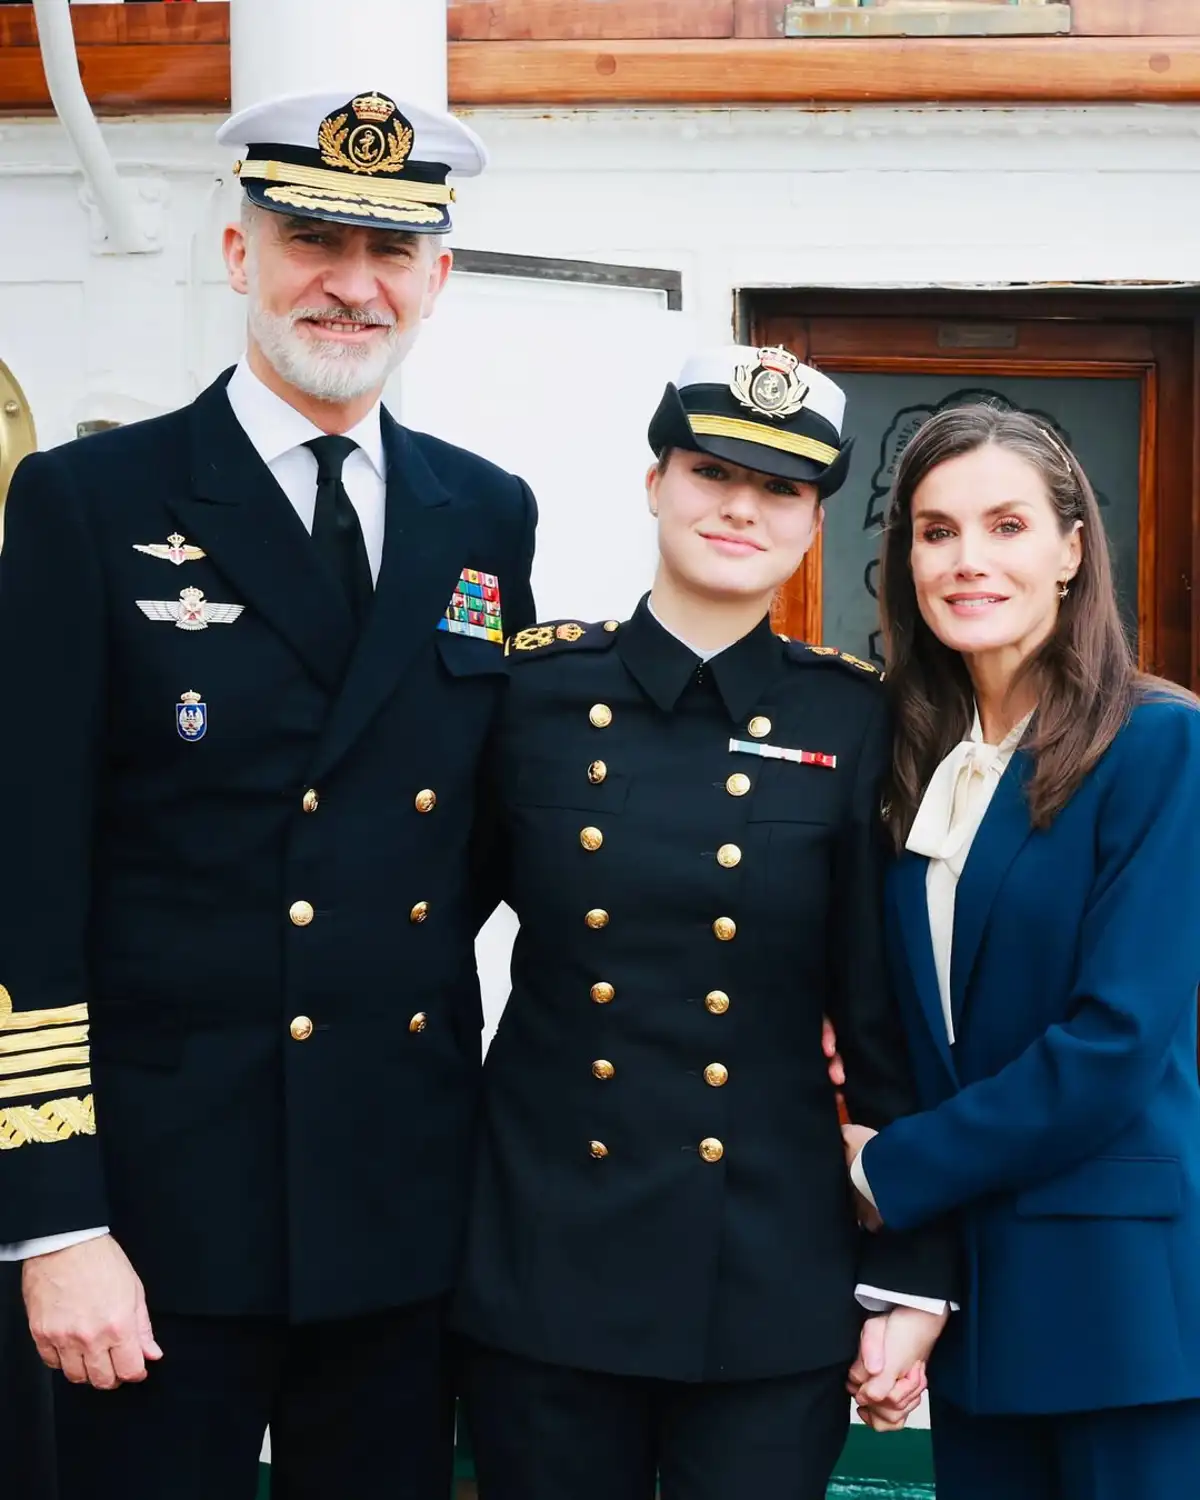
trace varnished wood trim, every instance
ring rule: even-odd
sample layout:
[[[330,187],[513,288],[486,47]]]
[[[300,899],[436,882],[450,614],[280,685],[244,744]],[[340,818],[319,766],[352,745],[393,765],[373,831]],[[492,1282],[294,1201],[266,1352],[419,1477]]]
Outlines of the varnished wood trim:
[[[933,40],[750,40],[583,43],[458,43],[450,48],[450,90],[453,101],[466,105],[710,104],[939,102],[943,103],[1136,101],[1143,102],[1200,101],[1200,36],[1180,39],[1048,38]]]
[[[607,0],[582,4],[577,0],[448,0],[448,30],[450,39],[491,41],[728,38],[734,34],[734,0]],[[783,0],[772,0],[782,8]]]
[[[178,109],[228,110],[230,103],[229,48],[225,45],[206,43],[156,45],[108,45],[79,47],[81,73],[87,94],[98,112],[110,114]],[[0,50],[0,110],[25,113],[48,110],[51,106],[38,49],[18,47]]]
[[[1072,0],[1072,33],[1078,35],[1137,36],[1162,36],[1195,35],[1200,33],[1200,11],[1195,0]]]
[[[71,17],[77,46],[142,44],[229,43],[229,3],[167,5],[160,2],[72,6]],[[0,47],[37,47],[37,29],[32,5],[0,6]]]
[[[1159,630],[1161,615],[1159,592],[1158,517],[1161,501],[1158,482],[1157,457],[1159,424],[1158,371],[1153,365],[1142,372],[1138,478],[1138,578],[1137,582],[1138,648],[1139,665],[1144,670],[1158,670],[1161,657]]]
[[[669,40],[450,42],[449,51],[450,100],[460,106],[541,105],[925,102],[960,103],[1200,102],[1200,36],[1151,39],[1099,36],[1063,38],[887,39],[872,40],[737,38]],[[95,108],[104,113],[176,109],[226,110],[230,101],[227,6],[140,4],[79,7],[73,12],[85,85]],[[0,23],[0,110],[32,112],[50,108],[29,8],[1,7]]]

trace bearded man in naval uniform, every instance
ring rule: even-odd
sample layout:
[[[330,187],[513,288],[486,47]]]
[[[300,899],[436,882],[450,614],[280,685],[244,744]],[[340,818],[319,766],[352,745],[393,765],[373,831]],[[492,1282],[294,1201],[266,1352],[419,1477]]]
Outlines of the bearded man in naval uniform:
[[[184,411],[28,457],[12,481],[0,582],[0,785],[0,986],[0,1254],[21,1261],[33,1340],[53,1371],[62,1500],[252,1500],[264,1428],[271,1427],[275,1497],[363,1495],[446,1500],[453,1440],[441,1318],[458,1248],[480,1055],[480,1001],[472,942],[491,887],[481,857],[480,756],[503,682],[503,637],[534,619],[529,581],[536,511],[528,486],[477,456],[399,426],[381,406],[382,387],[432,310],[448,274],[449,179],[483,169],[482,143],[462,124],[371,90],[274,100],[229,120],[220,139],[242,146],[243,221],[224,232],[231,285],[249,298],[248,354]]]

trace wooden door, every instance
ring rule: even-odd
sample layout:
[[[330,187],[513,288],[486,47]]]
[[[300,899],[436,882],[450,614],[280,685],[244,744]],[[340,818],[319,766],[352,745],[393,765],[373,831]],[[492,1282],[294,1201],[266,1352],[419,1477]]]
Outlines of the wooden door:
[[[1072,445],[1098,492],[1114,554],[1122,607],[1143,668],[1199,688],[1200,615],[1191,585],[1200,546],[1196,492],[1196,308],[1176,294],[1048,295],[1041,293],[898,293],[769,293],[749,301],[749,338],[760,344],[783,343],[807,362],[834,375],[848,390],[847,431],[858,436],[850,480],[829,505],[823,538],[778,600],[777,628],[810,642],[824,641],[881,662],[874,595],[879,539],[895,462],[920,421],[941,407],[984,398],[1037,412]]]

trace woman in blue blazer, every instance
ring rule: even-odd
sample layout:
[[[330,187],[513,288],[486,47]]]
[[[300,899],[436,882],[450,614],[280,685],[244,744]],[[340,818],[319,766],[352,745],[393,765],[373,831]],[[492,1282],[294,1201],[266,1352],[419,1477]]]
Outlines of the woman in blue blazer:
[[[1200,983],[1200,705],[1186,692],[1138,673],[1120,624],[1101,515],[1084,471],[1053,433],[1028,416],[977,405],[939,413],[910,442],[898,470],[884,551],[882,600],[896,728],[893,780],[885,816],[900,853],[887,891],[890,959],[924,1109],[875,1133],[849,1125],[846,1148],[865,1221],[901,1231],[956,1213],[962,1229],[966,1296],[935,1352],[930,1372],[938,1500],[1155,1500],[1193,1490],[1200,1472],[1200,1086],[1197,1079],[1197,988]]]

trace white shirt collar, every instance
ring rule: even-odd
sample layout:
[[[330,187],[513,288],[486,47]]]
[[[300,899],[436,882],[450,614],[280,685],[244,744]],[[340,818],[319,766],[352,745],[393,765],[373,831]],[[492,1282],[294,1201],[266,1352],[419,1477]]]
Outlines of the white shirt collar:
[[[269,465],[291,451],[324,434],[310,420],[267,387],[252,370],[244,357],[238,364],[226,388],[226,392],[235,416],[264,462]],[[362,451],[380,478],[387,478],[381,426],[381,404],[377,402],[370,412],[346,434]]]

